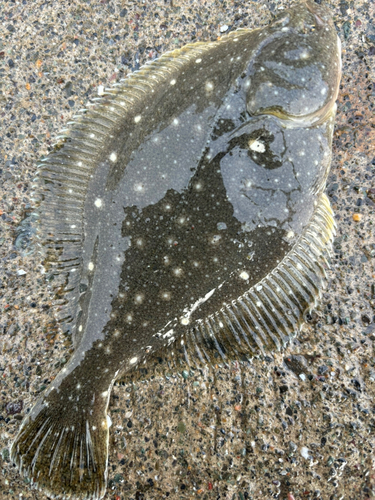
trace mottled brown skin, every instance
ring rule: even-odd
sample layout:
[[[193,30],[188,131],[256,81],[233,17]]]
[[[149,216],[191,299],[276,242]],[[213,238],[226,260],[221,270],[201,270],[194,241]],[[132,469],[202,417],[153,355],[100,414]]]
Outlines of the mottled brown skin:
[[[28,415],[12,447],[12,459],[47,492],[79,498],[98,499],[105,494],[108,439],[107,405],[112,384],[118,375],[147,359],[147,355],[173,343],[192,360],[198,355],[186,348],[189,338],[208,359],[215,348],[224,356],[251,355],[260,349],[280,347],[295,330],[305,310],[317,295],[320,281],[315,281],[316,270],[311,270],[301,256],[300,268],[307,284],[297,282],[293,272],[279,279],[276,292],[269,292],[274,307],[264,306],[264,315],[257,310],[256,287],[288,256],[309,224],[322,193],[329,168],[334,109],[340,74],[339,51],[336,34],[326,9],[311,2],[291,8],[264,30],[240,31],[218,42],[194,45],[170,54],[141,72],[76,124],[62,149],[53,153],[40,173],[42,234],[46,247],[59,250],[59,263],[72,265],[61,274],[66,283],[67,305],[62,308],[65,327],[75,335],[76,352]],[[290,319],[275,309],[284,302],[290,306]],[[286,291],[290,283],[294,292],[288,299]],[[226,340],[237,339],[238,347]]]

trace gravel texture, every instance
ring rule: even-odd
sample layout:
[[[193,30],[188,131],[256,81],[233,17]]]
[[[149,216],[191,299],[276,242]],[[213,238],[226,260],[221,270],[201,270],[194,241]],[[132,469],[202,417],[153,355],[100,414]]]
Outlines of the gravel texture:
[[[168,369],[168,359],[158,359],[114,387],[110,405],[111,416],[109,485],[105,499],[274,499],[375,499],[374,437],[375,423],[375,268],[374,210],[375,202],[375,3],[371,1],[330,1],[343,50],[343,73],[334,140],[333,162],[327,190],[336,214],[338,228],[328,288],[300,335],[284,352],[254,359],[251,364],[236,363],[199,372]],[[9,446],[28,407],[57,374],[72,352],[70,341],[62,336],[54,320],[51,289],[39,255],[29,243],[30,227],[18,224],[30,210],[32,185],[38,159],[48,153],[59,130],[98,92],[162,53],[192,41],[212,40],[238,27],[254,28],[266,24],[278,10],[291,5],[289,1],[178,0],[168,1],[64,0],[0,1],[0,250],[2,287],[0,305],[0,498],[47,500],[44,494],[31,489],[28,478],[21,478],[9,460]]]

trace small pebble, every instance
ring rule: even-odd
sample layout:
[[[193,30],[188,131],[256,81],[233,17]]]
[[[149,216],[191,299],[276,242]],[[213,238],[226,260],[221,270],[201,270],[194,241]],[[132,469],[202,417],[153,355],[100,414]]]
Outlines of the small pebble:
[[[184,433],[186,430],[186,424],[183,422],[179,422],[178,427],[177,425],[177,429],[180,433]]]
[[[297,445],[292,441],[290,441],[289,444],[289,449],[291,452],[295,452],[297,449]]]
[[[362,218],[362,214],[358,213],[354,213],[356,214],[353,214],[353,220],[356,222],[360,222]]]
[[[220,32],[223,33],[227,31],[229,26],[228,25],[224,25],[220,27]]]
[[[309,453],[309,449],[306,447],[302,447],[300,451],[302,457],[306,459],[309,459],[310,457]]]
[[[22,401],[13,402],[9,402],[6,406],[6,411],[7,415],[14,415],[21,412],[23,408],[23,401],[21,400]]]

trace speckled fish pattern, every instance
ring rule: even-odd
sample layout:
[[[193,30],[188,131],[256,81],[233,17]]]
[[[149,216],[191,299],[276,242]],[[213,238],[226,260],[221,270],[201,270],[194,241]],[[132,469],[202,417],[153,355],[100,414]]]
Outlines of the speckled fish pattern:
[[[245,359],[270,349],[280,349],[297,334],[305,314],[315,303],[324,285],[335,221],[324,190],[331,160],[331,145],[341,68],[339,40],[327,9],[313,2],[300,3],[280,15],[268,27],[251,31],[241,29],[215,42],[191,44],[161,57],[111,89],[87,110],[83,110],[69,129],[63,132],[53,152],[39,166],[35,200],[40,245],[46,261],[56,271],[56,313],[62,329],[74,338],[75,353],[27,415],[13,444],[10,455],[23,473],[32,478],[37,487],[56,497],[93,500],[102,498],[106,490],[109,428],[108,403],[113,381],[161,349],[170,349],[187,364],[199,365]]]

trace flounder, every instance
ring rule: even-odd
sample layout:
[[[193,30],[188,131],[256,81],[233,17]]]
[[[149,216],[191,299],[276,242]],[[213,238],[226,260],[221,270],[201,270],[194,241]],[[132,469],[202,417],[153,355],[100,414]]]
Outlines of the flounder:
[[[331,160],[331,144],[341,67],[339,40],[327,9],[308,0],[284,12],[265,29],[236,31],[216,42],[190,44],[161,57],[108,91],[96,104],[81,113],[53,151],[39,166],[37,196],[40,241],[47,260],[54,266],[59,289],[58,315],[63,329],[74,336],[75,352],[26,417],[11,448],[11,456],[22,472],[50,495],[79,499],[100,499],[106,490],[109,425],[106,411],[112,386],[117,377],[147,359],[148,354],[167,347],[192,365],[246,358],[269,349],[279,349],[297,334],[306,310],[312,307],[322,288],[335,225],[330,205],[324,191]]]

